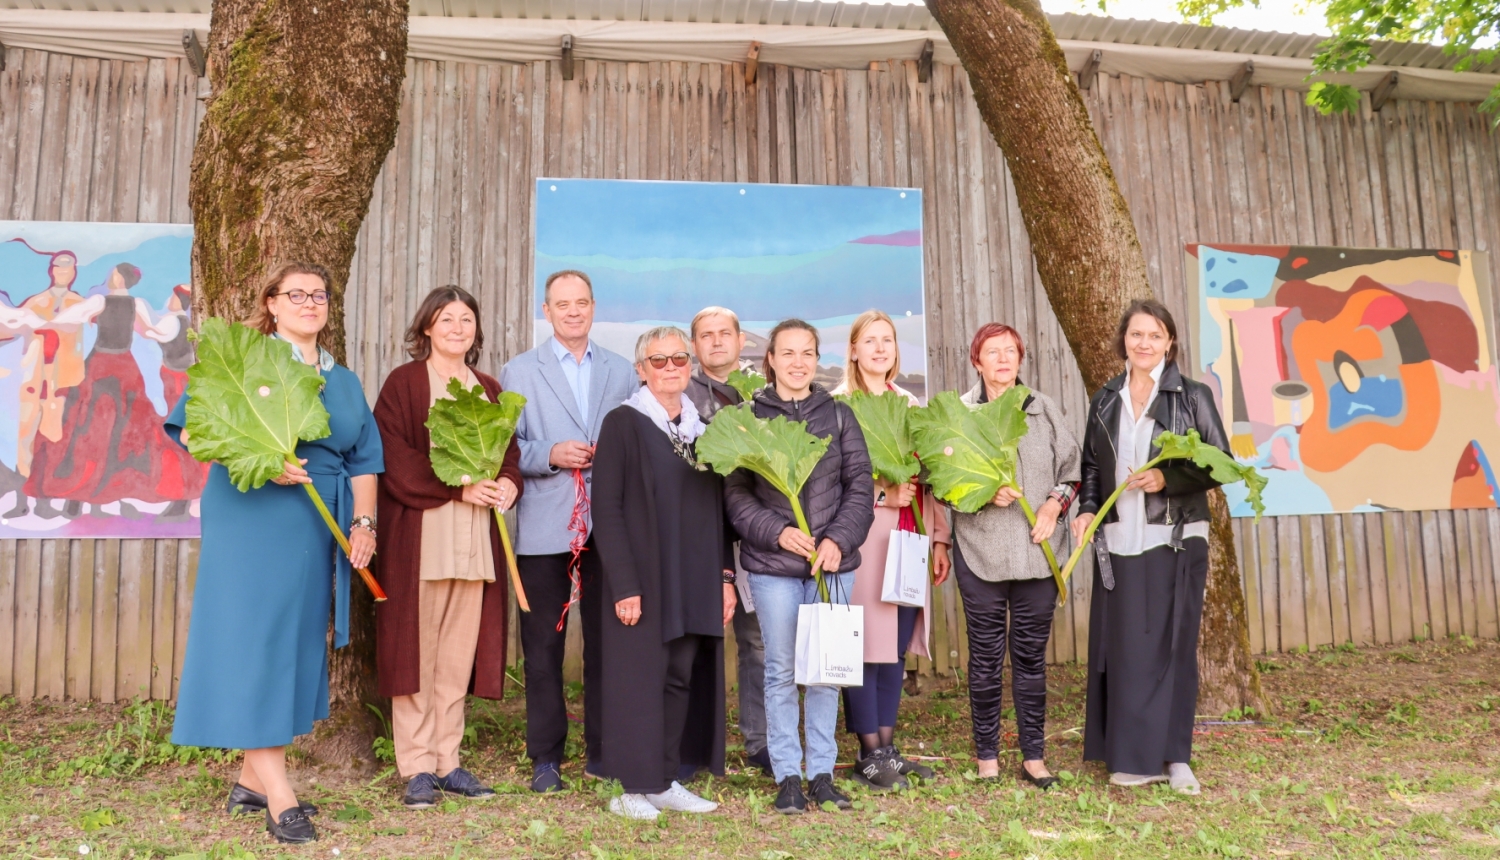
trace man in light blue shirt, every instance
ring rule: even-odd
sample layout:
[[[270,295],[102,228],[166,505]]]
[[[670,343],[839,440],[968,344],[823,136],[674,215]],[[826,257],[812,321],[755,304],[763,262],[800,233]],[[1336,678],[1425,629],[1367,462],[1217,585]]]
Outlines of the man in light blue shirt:
[[[600,761],[600,632],[602,621],[602,568],[590,534],[591,524],[581,510],[579,495],[590,494],[593,448],[604,416],[636,391],[639,381],[630,361],[590,341],[595,299],[588,275],[570,270],[551,274],[545,283],[543,311],[553,333],[545,343],[508,361],[501,374],[502,388],[527,397],[516,431],[526,489],[517,505],[516,553],[519,575],[532,611],[520,614],[520,636],[524,661],[527,716],[527,752],[533,763],[532,789],[541,792],[562,790],[560,773],[568,726],[562,676],[565,636],[558,628],[570,596],[569,570],[575,541],[582,543],[580,616],[584,647],[584,735],[587,766]],[[571,528],[576,519],[582,533]]]

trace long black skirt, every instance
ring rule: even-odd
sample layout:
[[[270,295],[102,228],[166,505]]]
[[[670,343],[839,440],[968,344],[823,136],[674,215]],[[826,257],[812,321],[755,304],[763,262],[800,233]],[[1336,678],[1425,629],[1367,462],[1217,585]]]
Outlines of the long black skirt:
[[[1110,773],[1160,774],[1166,762],[1190,762],[1198,682],[1197,652],[1208,562],[1207,540],[1189,537],[1180,552],[1163,545],[1136,556],[1110,555],[1116,587],[1106,591],[1096,566],[1091,606],[1084,759],[1104,761]]]

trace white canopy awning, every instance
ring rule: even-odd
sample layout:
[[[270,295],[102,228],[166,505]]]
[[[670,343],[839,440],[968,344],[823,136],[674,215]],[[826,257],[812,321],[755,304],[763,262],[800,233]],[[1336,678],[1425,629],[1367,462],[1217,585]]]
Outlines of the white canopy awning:
[[[941,30],[650,21],[415,16],[410,19],[409,56],[418,59],[463,62],[529,62],[559,59],[563,35],[572,36],[574,58],[615,61],[743,62],[753,42],[760,42],[759,62],[817,69],[860,69],[875,61],[918,59],[928,39],[934,43],[934,62],[956,64],[957,58]],[[33,10],[0,10],[0,42],[7,46],[110,59],[181,57],[183,31],[194,29],[205,43],[209,22],[207,14]],[[1127,75],[1186,84],[1230,79],[1250,60],[1255,65],[1249,84],[1305,90],[1312,63],[1305,58],[1063,39],[1059,41],[1073,70],[1083,68],[1095,50],[1101,51],[1100,74]],[[1482,101],[1500,80],[1500,75],[1456,72],[1443,69],[1377,66],[1330,79],[1372,90],[1392,70],[1400,71],[1393,98],[1439,101]]]

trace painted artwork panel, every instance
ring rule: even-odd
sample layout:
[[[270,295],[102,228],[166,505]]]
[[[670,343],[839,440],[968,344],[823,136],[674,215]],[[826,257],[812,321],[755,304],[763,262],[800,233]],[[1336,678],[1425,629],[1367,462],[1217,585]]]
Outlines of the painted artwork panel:
[[[178,538],[199,536],[198,501],[209,467],[194,460],[162,431],[162,421],[186,388],[193,351],[189,341],[191,225],[0,221],[0,538]]]
[[[1326,247],[1193,244],[1186,247],[1195,376],[1213,388],[1236,457],[1259,467],[1269,481],[1264,497],[1268,515],[1493,508],[1500,493],[1500,378],[1495,361],[1492,287],[1487,254],[1468,250],[1399,250]],[[1241,485],[1225,487],[1234,516],[1251,516]]]
[[[586,271],[594,284],[596,305],[593,339],[604,347],[632,359],[636,337],[651,327],[671,322],[687,330],[692,317],[705,306],[722,306],[736,311],[748,336],[741,364],[759,370],[768,331],[781,319],[800,316],[819,330],[822,348],[817,381],[831,388],[841,382],[851,323],[858,314],[877,307],[895,320],[902,366],[895,382],[925,400],[927,368],[923,281],[922,204],[918,189],[830,186],[556,179],[537,180],[534,343],[541,344],[552,335],[542,309],[546,276],[563,268]]]

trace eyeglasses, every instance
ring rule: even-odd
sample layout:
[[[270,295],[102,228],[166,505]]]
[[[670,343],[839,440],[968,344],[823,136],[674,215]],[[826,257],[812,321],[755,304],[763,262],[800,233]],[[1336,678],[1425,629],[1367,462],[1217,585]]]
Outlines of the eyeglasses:
[[[300,290],[293,290],[285,292],[279,292],[273,295],[286,297],[295,305],[303,305],[310,296],[314,303],[320,305],[328,304],[329,298],[329,292],[321,290],[310,293]]]
[[[669,356],[668,355],[658,354],[647,357],[646,360],[654,369],[661,369],[665,367],[669,361],[676,367],[682,367],[687,366],[691,359],[690,354],[684,351],[675,353]]]

